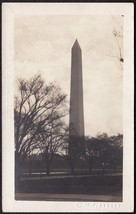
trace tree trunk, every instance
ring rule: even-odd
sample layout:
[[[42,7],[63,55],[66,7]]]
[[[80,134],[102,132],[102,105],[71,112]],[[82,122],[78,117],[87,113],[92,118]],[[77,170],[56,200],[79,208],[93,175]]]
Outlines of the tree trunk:
[[[46,174],[49,175],[50,173],[50,166],[51,165],[47,164],[46,169]]]
[[[19,186],[21,175],[21,165],[17,163],[15,163],[15,190],[16,192]]]
[[[15,152],[15,182],[18,183],[20,182],[20,180],[22,169],[22,163],[19,158],[19,154],[18,156],[17,152]]]
[[[89,164],[89,174],[92,174],[92,166],[93,165]]]
[[[115,163],[114,165],[114,170],[115,174],[117,170],[117,167]]]
[[[32,171],[31,158],[29,158],[29,159],[29,174],[30,176]]]
[[[88,163],[88,168],[89,174],[92,174],[92,170],[93,164],[91,158],[87,158],[89,159],[86,159],[87,165]]]
[[[75,174],[74,173],[74,164],[75,163],[71,162],[70,163],[71,175]]]
[[[71,169],[71,173],[73,176],[74,172],[74,168],[72,164]]]

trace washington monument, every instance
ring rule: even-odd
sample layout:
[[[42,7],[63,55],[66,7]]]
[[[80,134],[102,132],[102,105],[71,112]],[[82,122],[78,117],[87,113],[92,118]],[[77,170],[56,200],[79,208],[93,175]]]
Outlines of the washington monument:
[[[77,40],[76,40],[72,48],[71,63],[71,79],[70,98],[70,121],[69,125],[70,131],[70,137],[74,135],[79,136],[84,136],[84,118],[83,99],[83,90],[82,71],[82,52],[79,44]]]

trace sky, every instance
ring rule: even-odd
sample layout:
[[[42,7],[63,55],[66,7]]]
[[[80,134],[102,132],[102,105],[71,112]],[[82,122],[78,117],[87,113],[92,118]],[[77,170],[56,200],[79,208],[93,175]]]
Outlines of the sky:
[[[122,122],[123,114],[123,71],[120,65],[118,57],[119,55],[119,48],[115,36],[112,34],[114,29],[122,35],[123,35],[122,28],[122,16],[97,16],[93,15],[85,16],[81,15],[75,16],[52,15],[48,16],[16,16],[14,22],[14,57],[15,79],[15,94],[16,92],[16,79],[20,77],[27,79],[38,73],[42,74],[42,78],[48,83],[54,81],[60,86],[63,92],[67,94],[69,100],[70,92],[71,60],[71,47],[77,38],[82,50],[83,82],[84,110],[85,134],[89,136],[93,136],[99,133],[105,132],[111,135],[119,133],[123,133],[123,120]],[[122,52],[122,38],[118,39]],[[68,125],[68,118],[66,118],[66,122]]]

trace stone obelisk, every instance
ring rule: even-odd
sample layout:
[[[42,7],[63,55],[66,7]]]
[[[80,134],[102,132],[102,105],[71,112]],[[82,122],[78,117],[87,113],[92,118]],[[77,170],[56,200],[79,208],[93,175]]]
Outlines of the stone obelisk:
[[[76,136],[84,136],[84,118],[83,99],[83,89],[82,70],[82,52],[79,44],[77,40],[76,40],[72,48],[71,63],[71,79],[70,98],[70,120],[69,127],[70,133],[70,139],[73,135]]]

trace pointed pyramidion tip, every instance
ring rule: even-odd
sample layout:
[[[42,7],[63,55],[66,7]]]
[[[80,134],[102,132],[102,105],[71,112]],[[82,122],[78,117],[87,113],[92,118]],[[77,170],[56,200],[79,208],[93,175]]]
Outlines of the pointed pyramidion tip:
[[[77,39],[76,39],[74,43],[72,48],[80,48],[81,50],[79,43]]]

